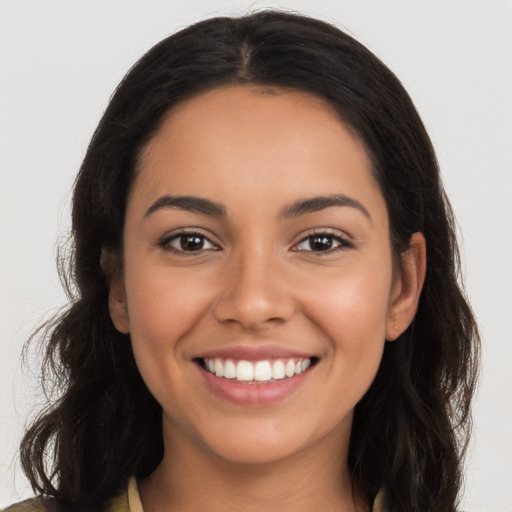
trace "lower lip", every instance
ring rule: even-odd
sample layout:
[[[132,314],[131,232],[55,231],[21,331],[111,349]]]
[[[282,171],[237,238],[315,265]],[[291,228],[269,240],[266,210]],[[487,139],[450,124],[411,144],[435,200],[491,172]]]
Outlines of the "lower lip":
[[[295,376],[266,383],[247,383],[235,381],[220,377],[218,377],[198,366],[202,376],[208,387],[216,394],[229,401],[237,404],[254,405],[263,405],[275,403],[281,401],[294,392],[303,384],[313,367],[308,368],[307,370]]]

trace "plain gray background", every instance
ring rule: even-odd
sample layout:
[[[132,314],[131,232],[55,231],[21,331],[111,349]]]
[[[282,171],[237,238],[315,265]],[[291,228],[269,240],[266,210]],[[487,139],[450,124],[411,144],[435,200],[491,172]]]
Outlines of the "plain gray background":
[[[0,506],[30,495],[15,455],[24,424],[41,399],[37,377],[19,365],[23,341],[43,317],[65,303],[54,266],[57,240],[68,232],[69,191],[90,137],[114,88],[131,65],[153,44],[177,29],[210,15],[238,14],[267,6],[288,8],[315,15],[350,31],[394,70],[414,99],[437,149],[443,176],[462,231],[463,264],[467,290],[480,323],[484,340],[482,381],[475,405],[475,432],[467,468],[467,481],[461,509],[468,511],[495,512],[512,511],[512,446],[511,373],[512,260],[511,223],[512,104],[511,23],[512,4],[510,0],[296,0],[249,2],[230,0],[189,0],[185,2],[157,0],[0,0],[0,112],[0,340],[3,354],[0,360]]]

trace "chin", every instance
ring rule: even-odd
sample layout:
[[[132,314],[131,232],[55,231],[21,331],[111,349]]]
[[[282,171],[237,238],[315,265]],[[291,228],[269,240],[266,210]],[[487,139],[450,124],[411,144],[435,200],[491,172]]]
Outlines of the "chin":
[[[228,445],[224,445],[215,447],[210,447],[219,458],[231,464],[244,465],[266,465],[276,463],[294,456],[293,455],[303,450],[301,444],[293,445],[288,442],[266,442],[263,438],[256,442],[244,441],[233,442]]]
[[[348,440],[351,422],[351,415],[347,415],[347,422],[343,421],[335,425],[328,425],[327,422],[322,425],[313,424],[309,425],[304,417],[291,421],[290,417],[283,421],[261,420],[248,419],[235,425],[232,419],[231,428],[227,428],[225,421],[219,424],[218,429],[211,429],[202,436],[202,444],[212,453],[226,462],[243,465],[270,464],[291,459],[296,456],[304,456],[309,449],[315,450],[324,446],[329,450],[338,445],[340,437]]]

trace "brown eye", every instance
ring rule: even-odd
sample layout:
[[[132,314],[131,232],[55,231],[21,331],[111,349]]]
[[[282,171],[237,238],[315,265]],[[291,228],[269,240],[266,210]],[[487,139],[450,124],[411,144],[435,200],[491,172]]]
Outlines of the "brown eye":
[[[334,245],[334,241],[332,236],[318,235],[313,236],[309,237],[309,243],[311,250],[316,251],[324,251],[332,249],[333,245]]]
[[[332,252],[351,247],[353,246],[341,237],[339,236],[328,233],[318,233],[306,237],[294,246],[293,250],[298,251],[323,253]]]
[[[199,236],[194,234],[195,235],[184,235],[179,237],[178,240],[180,248],[185,251],[194,251],[203,249],[205,241],[204,237]]]
[[[207,251],[214,250],[218,250],[218,246],[214,244],[205,236],[199,233],[178,233],[178,234],[162,239],[158,244],[164,249],[178,253]]]

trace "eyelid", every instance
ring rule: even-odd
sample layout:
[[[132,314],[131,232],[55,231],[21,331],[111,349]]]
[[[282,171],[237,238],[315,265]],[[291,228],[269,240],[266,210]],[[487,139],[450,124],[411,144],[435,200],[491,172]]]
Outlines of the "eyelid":
[[[321,255],[331,254],[335,252],[353,248],[355,246],[350,236],[336,229],[330,228],[315,228],[310,231],[301,234],[299,239],[292,244],[291,250],[295,252],[314,253]],[[303,250],[295,248],[299,245],[311,237],[318,236],[320,235],[324,235],[338,241],[339,245],[333,248],[323,251]]]
[[[167,233],[158,239],[155,245],[160,248],[176,254],[185,255],[191,255],[198,254],[210,251],[216,251],[221,249],[220,244],[211,239],[214,237],[205,233],[201,228],[191,227],[185,228],[178,228]],[[170,242],[183,236],[190,236],[193,235],[199,236],[211,244],[215,248],[200,249],[196,251],[186,251],[170,246]]]

